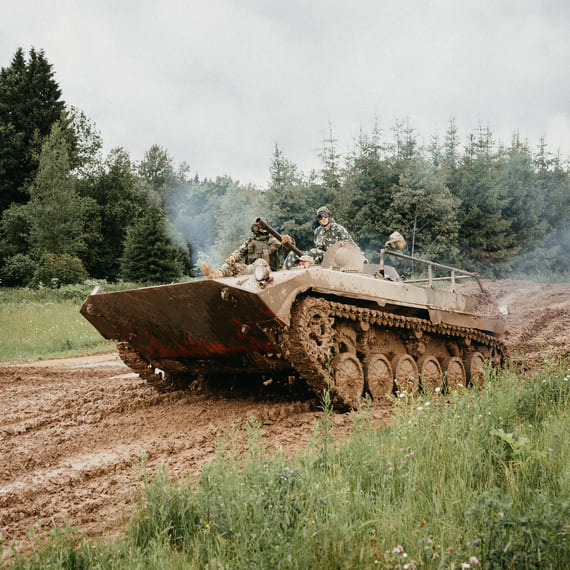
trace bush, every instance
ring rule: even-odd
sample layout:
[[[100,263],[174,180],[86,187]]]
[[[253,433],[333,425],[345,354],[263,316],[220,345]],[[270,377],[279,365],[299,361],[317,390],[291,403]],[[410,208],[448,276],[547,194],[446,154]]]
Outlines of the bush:
[[[7,258],[0,272],[0,280],[2,285],[16,287],[27,286],[32,279],[36,270],[36,264],[29,256],[20,253]]]
[[[63,285],[82,283],[88,276],[83,264],[79,258],[66,254],[45,254],[36,270],[32,281],[32,285],[38,287],[42,285],[46,287],[57,288]]]

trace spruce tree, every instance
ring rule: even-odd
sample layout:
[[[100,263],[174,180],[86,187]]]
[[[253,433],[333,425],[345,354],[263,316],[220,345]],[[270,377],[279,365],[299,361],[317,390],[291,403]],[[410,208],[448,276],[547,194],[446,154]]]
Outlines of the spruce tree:
[[[166,217],[160,209],[150,208],[128,229],[121,264],[121,277],[125,280],[150,284],[167,283],[181,279],[183,271],[180,259],[180,248],[175,246],[169,234]]]
[[[52,66],[47,60],[43,50],[30,49],[28,61],[20,47],[15,54],[9,67],[0,69],[0,213],[14,202],[24,203],[28,200],[27,187],[34,177],[38,166],[38,159],[43,142],[50,133],[53,124],[61,118],[65,105],[61,98],[61,91],[54,77]]]

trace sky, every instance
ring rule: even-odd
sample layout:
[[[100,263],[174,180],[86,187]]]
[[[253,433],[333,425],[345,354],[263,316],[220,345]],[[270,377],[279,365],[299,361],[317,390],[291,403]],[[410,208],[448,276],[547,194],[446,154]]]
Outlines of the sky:
[[[452,118],[462,141],[480,126],[489,127],[498,142],[508,144],[516,131],[534,149],[543,136],[550,150],[570,156],[570,1],[561,0],[167,0],[2,0],[0,26],[0,67],[9,67],[17,48],[44,50],[66,103],[83,111],[101,133],[105,152],[122,146],[137,162],[154,143],[166,149],[177,165],[185,161],[201,179],[227,175],[240,182],[266,187],[270,178],[269,169],[275,145],[306,174],[320,166],[319,153],[331,132],[339,153],[348,153],[360,131],[370,132],[377,124],[388,141],[396,121],[408,121],[421,143],[429,144],[433,135],[443,138]]]

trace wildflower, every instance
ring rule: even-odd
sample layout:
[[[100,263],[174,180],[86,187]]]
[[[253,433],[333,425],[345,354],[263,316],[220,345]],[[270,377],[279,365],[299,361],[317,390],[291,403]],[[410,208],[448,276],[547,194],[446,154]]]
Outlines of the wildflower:
[[[391,467],[392,466],[391,462],[387,462],[387,466]]]
[[[404,553],[404,549],[402,545],[398,545],[393,549],[393,553],[396,554],[400,554]]]
[[[441,389],[440,387],[436,387],[435,390],[436,393],[438,393],[442,390]]]
[[[430,405],[430,402],[427,402],[424,404],[426,407]]]
[[[479,565],[480,563],[480,562],[475,556],[471,556],[469,560],[470,563],[474,565]]]
[[[468,563],[462,563],[461,568],[464,569],[470,568],[470,564]]]

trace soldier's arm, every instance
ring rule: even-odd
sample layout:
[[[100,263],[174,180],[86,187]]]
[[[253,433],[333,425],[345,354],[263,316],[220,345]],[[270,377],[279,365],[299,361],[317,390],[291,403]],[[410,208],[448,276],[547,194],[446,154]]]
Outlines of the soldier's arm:
[[[270,251],[270,253],[272,253],[280,251],[283,247],[283,245],[281,241],[280,241],[276,238],[272,236],[271,237],[268,243]]]

